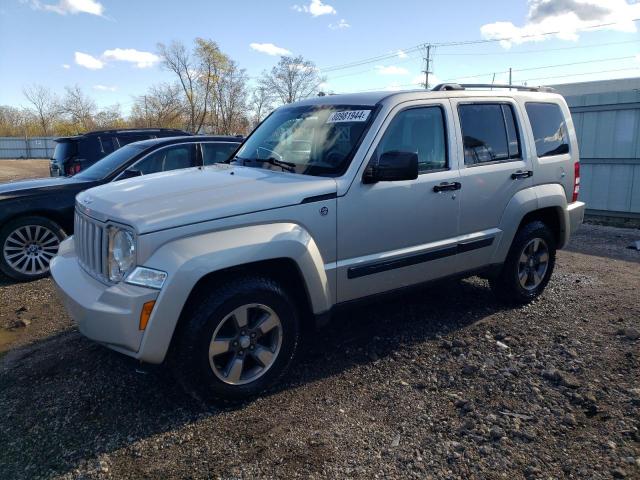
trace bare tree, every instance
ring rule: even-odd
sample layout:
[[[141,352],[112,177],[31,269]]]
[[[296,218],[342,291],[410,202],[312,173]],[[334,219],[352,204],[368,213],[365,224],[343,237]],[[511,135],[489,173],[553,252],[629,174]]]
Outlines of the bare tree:
[[[194,50],[190,52],[181,42],[174,42],[170,45],[158,44],[159,53],[163,60],[163,64],[166,69],[175,73],[183,90],[184,97],[188,106],[188,129],[194,133],[198,132],[202,127],[205,121],[211,97],[215,84],[218,80],[220,71],[225,68],[228,59],[219,49],[216,43],[211,40],[196,38]]]
[[[270,72],[264,72],[260,81],[260,85],[269,91],[274,92],[274,95],[284,104],[292,103],[301,99],[314,95],[317,91],[320,85],[324,80],[319,74],[313,62],[305,60],[302,56],[293,57],[283,56],[278,63]]]
[[[23,93],[26,98],[33,107],[33,112],[37,119],[43,135],[48,137],[51,133],[51,129],[52,125],[59,113],[58,101],[52,92],[44,86],[40,85],[34,85],[23,88]]]
[[[27,122],[28,124],[28,112],[9,106],[0,106],[0,136],[18,136],[25,135],[28,129]]]
[[[273,109],[273,96],[266,87],[260,85],[254,89],[250,101],[250,107],[252,114],[252,123],[254,127],[258,125]]]
[[[246,87],[248,78],[244,69],[239,69],[237,65],[234,61],[229,60],[225,69],[221,71],[218,79],[216,83],[215,94],[212,98],[211,112],[216,133],[223,134],[236,134],[244,131],[248,128],[247,111],[247,91]]]
[[[68,116],[73,125],[85,131],[94,127],[94,115],[97,108],[94,100],[84,94],[78,84],[73,87],[65,87],[65,96],[61,105],[61,111]]]
[[[119,104],[115,104],[101,110],[95,114],[93,119],[96,128],[105,129],[121,128],[127,125],[126,124],[122,116],[121,109]]]
[[[136,97],[131,112],[131,121],[140,127],[146,127],[171,128],[183,125],[186,112],[181,98],[182,90],[180,84],[174,84],[164,83],[150,87],[148,91],[143,95]]]

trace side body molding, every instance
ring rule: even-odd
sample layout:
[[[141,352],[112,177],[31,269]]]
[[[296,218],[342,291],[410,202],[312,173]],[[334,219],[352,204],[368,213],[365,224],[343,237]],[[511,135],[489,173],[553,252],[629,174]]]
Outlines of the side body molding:
[[[261,261],[285,258],[293,260],[303,276],[313,312],[319,314],[327,311],[332,307],[334,294],[331,290],[324,267],[324,262],[316,243],[307,230],[294,223],[274,223],[236,228],[178,239],[161,246],[143,265],[168,272],[167,280],[156,303],[157,308],[153,312],[143,338],[138,357],[153,364],[162,362],[166,354],[179,317],[190,292],[199,280],[208,274],[228,268]]]
[[[562,248],[566,245],[568,221],[566,193],[560,184],[543,184],[521,190],[515,194],[507,205],[501,219],[499,227],[503,234],[495,248],[491,262],[493,264],[500,264],[505,260],[520,223],[527,213],[544,208],[552,207],[556,209],[559,217],[561,240],[557,248]]]

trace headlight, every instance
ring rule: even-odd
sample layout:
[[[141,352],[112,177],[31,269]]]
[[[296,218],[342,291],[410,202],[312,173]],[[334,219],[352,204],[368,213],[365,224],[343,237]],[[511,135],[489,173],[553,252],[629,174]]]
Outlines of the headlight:
[[[109,280],[113,282],[118,282],[122,280],[128,272],[135,264],[135,241],[133,233],[120,227],[112,226],[108,232],[108,268]]]
[[[126,278],[125,282],[131,284],[156,289],[161,289],[167,277],[167,273],[165,272],[145,267],[141,267],[137,266]]]

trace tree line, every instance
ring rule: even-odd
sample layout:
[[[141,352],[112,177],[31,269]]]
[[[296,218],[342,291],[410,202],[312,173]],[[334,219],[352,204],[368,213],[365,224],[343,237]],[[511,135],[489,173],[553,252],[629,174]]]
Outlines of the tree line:
[[[40,84],[27,85],[22,92],[29,107],[20,108],[0,105],[0,136],[54,136],[71,135],[98,129],[121,128],[180,128],[193,133],[207,133],[225,135],[246,134],[276,107],[318,94],[323,80],[314,63],[299,56],[283,56],[271,70],[265,71],[253,82],[242,68],[210,39],[196,38],[190,48],[181,42],[159,43],[157,48],[162,68],[173,74],[174,81],[151,85],[145,93],[134,97],[130,113],[125,116],[119,104],[99,109],[95,100],[77,85],[67,87],[59,94]]]

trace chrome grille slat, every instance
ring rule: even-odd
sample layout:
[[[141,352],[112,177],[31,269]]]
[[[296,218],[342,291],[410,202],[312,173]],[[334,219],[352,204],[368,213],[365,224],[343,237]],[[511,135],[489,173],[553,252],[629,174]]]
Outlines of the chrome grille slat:
[[[104,224],[101,223],[76,211],[74,221],[74,243],[79,262],[83,269],[96,278],[102,281],[106,281],[106,232]]]

